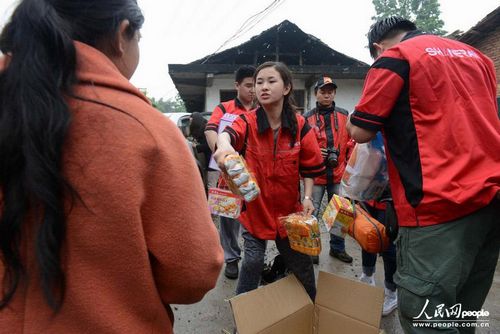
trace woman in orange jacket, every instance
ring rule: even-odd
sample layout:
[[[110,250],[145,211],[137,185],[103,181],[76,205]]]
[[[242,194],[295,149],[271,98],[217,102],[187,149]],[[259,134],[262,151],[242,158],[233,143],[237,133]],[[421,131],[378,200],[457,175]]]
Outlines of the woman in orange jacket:
[[[222,254],[216,230],[212,223],[198,171],[179,130],[159,112],[152,108],[147,98],[128,82],[138,65],[140,29],[144,19],[135,0],[88,0],[75,1],[22,0],[0,36],[0,50],[7,56],[0,66],[0,282],[0,333],[172,333],[173,315],[169,305],[198,302],[215,284],[222,264]]]
[[[314,274],[311,257],[295,251],[290,248],[285,228],[279,223],[279,218],[301,210],[306,214],[312,214],[314,208],[311,198],[313,178],[324,173],[325,168],[315,135],[303,117],[296,113],[291,98],[293,90],[292,75],[284,64],[277,62],[266,62],[258,67],[254,76],[255,88],[260,107],[240,117],[219,136],[215,158],[222,169],[225,156],[237,151],[245,157],[249,168],[255,175],[262,194],[255,200],[246,204],[246,208],[239,219],[243,226],[244,249],[244,257],[237,289],[238,294],[252,290],[258,287],[263,269],[266,240],[275,240],[278,249],[283,257],[288,268],[298,277],[313,301],[316,293]],[[300,176],[304,177],[304,198],[301,205],[299,187]]]

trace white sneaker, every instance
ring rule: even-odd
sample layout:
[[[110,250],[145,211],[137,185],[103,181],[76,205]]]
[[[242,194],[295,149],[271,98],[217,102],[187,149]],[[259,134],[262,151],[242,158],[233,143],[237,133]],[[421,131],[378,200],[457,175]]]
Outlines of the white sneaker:
[[[373,275],[369,276],[362,273],[360,279],[359,278],[360,282],[361,282],[374,286],[375,286],[375,280]]]
[[[382,316],[386,316],[388,315],[397,308],[397,300],[398,302],[397,295],[397,290],[393,291],[389,290],[390,289],[385,288],[385,293]]]

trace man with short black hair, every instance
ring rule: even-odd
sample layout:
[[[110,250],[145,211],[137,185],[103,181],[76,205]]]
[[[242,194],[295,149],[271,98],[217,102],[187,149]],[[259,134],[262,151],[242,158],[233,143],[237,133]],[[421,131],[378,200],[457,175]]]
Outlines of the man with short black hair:
[[[455,315],[452,327],[444,330],[448,333],[473,333],[476,318],[467,314],[480,312],[492,283],[499,255],[500,239],[500,123],[497,114],[495,69],[491,60],[471,46],[452,40],[419,32],[411,21],[391,16],[374,24],[368,34],[370,52],[375,61],[368,72],[361,98],[348,123],[350,134],[358,142],[368,142],[381,129],[385,138],[391,189],[400,229],[397,241],[397,270],[394,280],[398,287],[399,313],[402,326],[406,333],[426,333],[435,331],[424,325],[452,319],[448,311],[458,307],[467,313]]]
[[[205,133],[209,147],[213,153],[218,135],[223,129],[218,130],[222,118],[227,114],[236,116],[246,113],[254,108],[255,93],[254,92],[254,79],[255,67],[248,65],[239,67],[235,73],[235,87],[237,94],[236,98],[232,100],[224,102],[216,106],[206,126]],[[240,223],[236,220],[220,216],[220,234],[221,244],[224,250],[224,256],[226,265],[224,273],[227,278],[232,279],[238,279],[239,271],[238,263],[241,258],[241,250],[239,245],[240,227]],[[217,175],[215,179],[217,179],[219,173],[211,173]],[[213,179],[214,177],[210,175],[209,179]],[[215,186],[210,183],[210,187]]]
[[[347,110],[337,107],[334,100],[336,95],[337,85],[329,76],[324,76],[315,83],[314,90],[317,102],[315,107],[304,115],[310,126],[314,129],[319,146],[326,165],[326,174],[315,178],[312,197],[315,208],[314,216],[318,216],[324,194],[327,193],[328,201],[330,201],[334,194],[338,194],[340,182],[346,166],[349,149],[349,144],[350,138],[346,129],[346,125],[348,114]],[[330,255],[346,263],[350,263],[354,260],[345,250],[345,239],[331,233],[330,238]],[[319,257],[313,257],[314,263],[318,263]]]

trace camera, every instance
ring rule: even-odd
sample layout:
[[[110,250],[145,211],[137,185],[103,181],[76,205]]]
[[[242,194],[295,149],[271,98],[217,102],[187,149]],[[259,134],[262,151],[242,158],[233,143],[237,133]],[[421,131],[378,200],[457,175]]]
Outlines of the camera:
[[[326,166],[332,168],[336,168],[338,165],[338,158],[340,153],[338,149],[329,147],[329,148],[326,149],[327,154],[324,160]]]

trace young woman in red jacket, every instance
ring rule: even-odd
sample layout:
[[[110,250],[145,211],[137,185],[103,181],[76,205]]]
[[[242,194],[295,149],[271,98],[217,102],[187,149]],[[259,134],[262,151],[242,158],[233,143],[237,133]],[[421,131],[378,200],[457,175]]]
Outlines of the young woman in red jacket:
[[[316,293],[314,274],[311,257],[297,252],[290,248],[286,232],[279,222],[279,218],[301,210],[306,214],[311,214],[314,208],[311,198],[313,183],[313,178],[324,173],[325,168],[315,135],[303,117],[295,112],[295,108],[291,99],[293,89],[292,76],[289,70],[284,64],[277,62],[266,62],[258,67],[255,74],[255,88],[260,107],[240,117],[219,136],[215,156],[216,161],[222,168],[224,157],[237,151],[245,157],[249,168],[254,173],[262,194],[255,200],[248,203],[239,220],[245,229],[242,234],[244,239],[244,258],[236,293],[241,293],[256,289],[259,284],[263,267],[267,240],[274,240],[279,251],[283,257],[287,266],[302,283],[313,301]],[[304,200],[300,202],[299,182],[301,175],[304,179]]]

